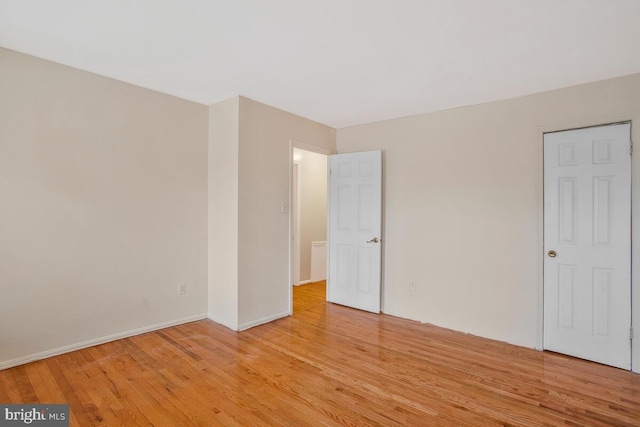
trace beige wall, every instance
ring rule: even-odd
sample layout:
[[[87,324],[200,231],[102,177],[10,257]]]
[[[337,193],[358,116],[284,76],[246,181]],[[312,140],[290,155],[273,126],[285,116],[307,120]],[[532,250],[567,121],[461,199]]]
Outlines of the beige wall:
[[[335,130],[331,128],[240,96],[239,167],[239,196],[238,281],[239,301],[238,308],[239,328],[243,329],[279,317],[289,314],[290,272],[290,257],[289,212],[281,212],[282,203],[290,204],[289,193],[291,166],[291,139],[299,141],[323,151],[335,151]]]
[[[238,199],[239,109],[239,99],[236,97],[209,107],[209,139],[208,220],[208,245],[209,249],[208,258],[208,317],[234,330],[238,330]]]
[[[300,195],[300,277],[301,281],[309,280],[311,273],[311,247],[313,241],[326,241],[327,237],[327,155],[301,150],[295,150],[299,153]]]
[[[282,202],[288,203],[292,139],[321,152],[336,151],[336,130],[242,97],[233,99],[209,108],[0,48],[0,354],[0,369],[71,348],[193,319],[207,315],[233,329],[243,329],[289,313],[289,213],[281,212]],[[636,75],[505,101],[342,129],[337,132],[338,152],[383,149],[385,174],[385,241],[383,311],[529,347],[541,347],[542,279],[542,132],[626,120],[640,121],[640,75]],[[633,156],[634,212],[640,212],[640,159]],[[634,275],[635,330],[640,330],[640,275]],[[634,214],[634,246],[640,248],[640,226]],[[640,371],[640,340],[635,340],[634,367]],[[178,297],[178,282],[187,282],[188,294]],[[634,272],[640,269],[640,251],[634,251]],[[409,292],[409,281],[417,282],[417,292]],[[633,126],[633,137],[638,142],[639,126]]]
[[[542,132],[626,120],[634,120],[633,132],[635,141],[640,140],[640,74],[544,93],[516,99],[346,128],[337,131],[338,153],[379,149],[384,151],[385,169],[385,244],[383,305],[385,313],[432,323],[454,329],[530,347],[541,347],[542,279]],[[634,154],[634,211],[638,213],[639,191],[640,156]],[[640,330],[640,287],[634,283],[636,330]],[[637,339],[634,357],[635,367],[640,369],[640,347]],[[409,291],[409,281],[417,282],[417,292]],[[633,264],[639,266],[637,254]]]
[[[196,104],[0,48],[0,369],[77,346],[205,316],[207,288],[207,108]],[[178,283],[187,283],[187,296],[178,296]]]

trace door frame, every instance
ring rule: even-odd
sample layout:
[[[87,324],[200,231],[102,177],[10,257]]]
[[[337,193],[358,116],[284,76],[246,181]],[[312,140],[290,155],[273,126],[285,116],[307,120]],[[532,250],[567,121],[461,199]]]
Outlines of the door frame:
[[[327,149],[309,144],[293,138],[289,139],[289,170],[288,174],[289,180],[289,206],[292,206],[293,198],[293,158],[294,148],[295,148],[328,156],[336,154],[336,151]],[[288,237],[289,241],[289,282],[288,299],[289,315],[293,315],[293,287],[292,285],[294,277],[293,267],[294,253],[293,240],[292,240],[295,224],[293,224],[293,216],[292,209],[289,209],[289,233]],[[329,163],[327,160],[327,170],[329,167]],[[326,197],[330,197],[328,193]]]
[[[539,266],[538,270],[537,315],[538,315],[536,344],[535,350],[544,351],[543,339],[544,327],[544,196],[544,134],[548,133],[623,123],[631,123],[631,142],[640,141],[640,110],[623,113],[604,115],[583,119],[537,125],[535,130],[538,142],[537,169],[538,176],[536,187],[538,202],[538,240],[536,260]],[[640,214],[637,219],[633,214],[640,211],[640,156],[637,152],[631,156],[631,249],[632,253],[631,264],[631,309],[632,325],[635,335],[632,344],[631,371],[640,373],[640,275],[634,273],[640,270],[640,251],[634,251],[634,248],[640,247]]]
[[[294,157],[292,164],[292,201],[290,205],[291,209],[292,233],[291,243],[293,247],[293,256],[292,267],[293,275],[292,286],[300,286],[300,236],[301,232],[300,223],[300,164]]]

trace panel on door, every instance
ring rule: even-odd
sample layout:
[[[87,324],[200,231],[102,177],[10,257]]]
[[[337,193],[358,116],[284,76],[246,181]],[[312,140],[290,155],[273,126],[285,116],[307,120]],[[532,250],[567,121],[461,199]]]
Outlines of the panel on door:
[[[631,187],[630,124],[620,124],[544,134],[544,348],[550,350],[626,369],[631,367]]]
[[[381,213],[381,151],[371,151],[330,156],[329,199],[329,230],[328,234],[329,254],[327,298],[331,302],[376,313],[380,313]]]

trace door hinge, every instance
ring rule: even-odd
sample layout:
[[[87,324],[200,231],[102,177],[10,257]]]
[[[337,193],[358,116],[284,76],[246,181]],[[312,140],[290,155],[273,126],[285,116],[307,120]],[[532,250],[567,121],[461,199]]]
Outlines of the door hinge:
[[[634,331],[633,327],[630,327],[630,340],[632,341],[634,337]]]
[[[632,155],[633,151],[633,142],[631,139],[630,144],[630,155]]]

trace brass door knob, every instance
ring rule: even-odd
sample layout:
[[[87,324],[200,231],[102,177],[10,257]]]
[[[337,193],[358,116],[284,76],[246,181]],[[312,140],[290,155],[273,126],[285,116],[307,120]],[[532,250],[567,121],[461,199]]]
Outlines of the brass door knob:
[[[556,251],[552,250],[548,251],[548,256],[552,258],[555,258],[557,255]]]

